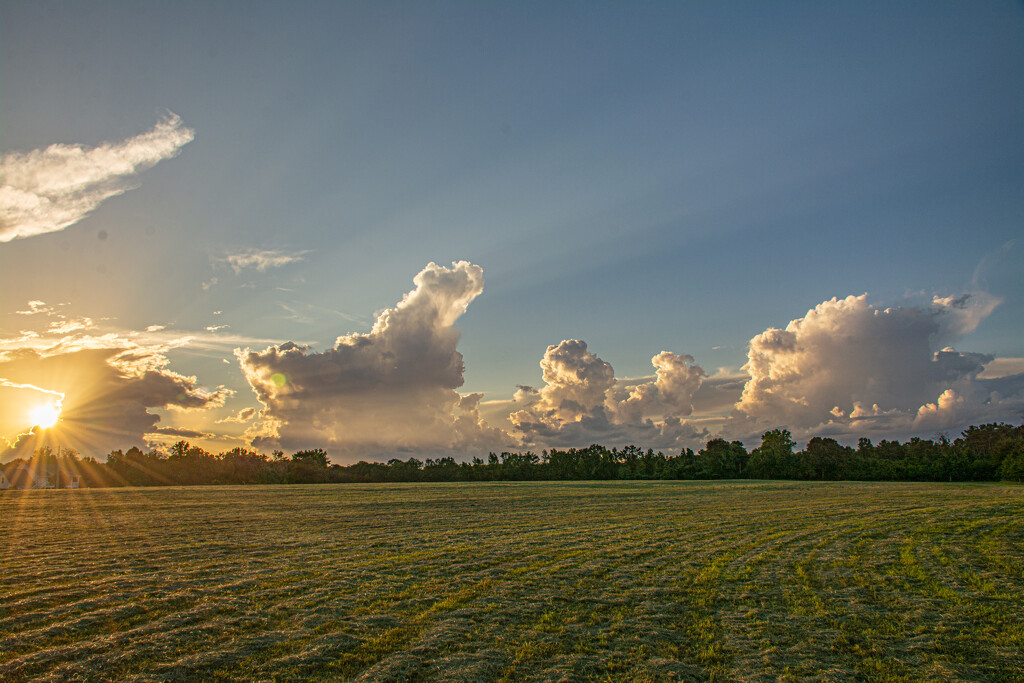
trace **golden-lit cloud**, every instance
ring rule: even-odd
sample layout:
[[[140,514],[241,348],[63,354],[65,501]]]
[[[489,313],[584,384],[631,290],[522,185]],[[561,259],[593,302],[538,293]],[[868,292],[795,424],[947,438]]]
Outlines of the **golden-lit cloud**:
[[[678,448],[705,435],[704,429],[687,424],[682,418],[692,413],[694,396],[701,386],[705,373],[690,356],[664,351],[653,357],[655,376],[636,380],[617,379],[611,365],[590,351],[583,340],[570,339],[548,347],[540,363],[545,384],[538,389],[521,385],[515,394],[508,419],[518,440],[525,446],[569,446],[600,440],[618,443],[640,443],[659,448]]]
[[[19,434],[24,433],[37,426],[44,428],[52,427],[59,418],[65,396],[62,392],[51,390],[25,382],[14,382],[8,379],[0,378],[0,452],[9,447]]]
[[[658,448],[701,445],[697,441],[710,435],[755,442],[768,429],[787,426],[799,439],[815,435],[891,437],[938,430],[959,430],[969,424],[998,420],[1016,421],[1024,411],[1024,366],[1010,359],[1001,363],[988,354],[966,353],[944,345],[972,331],[1000,302],[982,291],[954,297],[935,297],[929,307],[876,308],[863,295],[825,301],[783,329],[771,328],[752,338],[748,346],[748,361],[739,372],[722,371],[709,377],[691,356],[664,351],[651,359],[656,371],[653,378],[622,379],[581,340],[567,340],[549,347],[540,363],[545,384],[539,388],[520,386],[511,401],[487,401],[483,410],[491,422],[504,409],[513,435],[525,446],[576,446],[598,441],[613,443],[641,443]]]
[[[929,307],[879,308],[867,302],[867,295],[827,300],[788,324],[785,329],[771,328],[751,339],[744,371],[750,375],[736,408],[759,427],[785,425],[797,433],[825,433],[845,435],[882,433],[891,436],[925,430],[959,429],[974,420],[1016,419],[1024,405],[1024,375],[983,378],[983,370],[994,361],[992,355],[960,352],[943,344],[971,331],[995,308],[999,301],[981,292],[957,297],[935,297]]]
[[[783,425],[799,439],[815,435],[889,437],[962,428],[971,423],[1017,419],[1024,408],[1024,376],[1020,359],[995,360],[990,355],[960,352],[946,345],[977,326],[996,304],[984,295],[935,298],[930,305],[879,309],[863,295],[825,301],[782,329],[770,328],[750,339],[747,362],[740,371],[725,368],[709,376],[692,356],[663,350],[652,358],[653,375],[623,379],[582,340],[569,339],[548,347],[540,361],[544,383],[538,388],[520,385],[511,400],[484,401],[481,393],[460,394],[465,372],[456,323],[483,290],[483,270],[465,261],[446,267],[430,263],[413,279],[414,286],[395,307],[381,312],[369,332],[340,335],[331,349],[316,353],[308,344],[246,338],[218,325],[190,332],[153,324],[142,330],[118,330],[109,320],[72,317],[64,306],[33,300],[21,313],[36,327],[0,341],[0,431],[22,454],[42,444],[71,446],[91,456],[146,443],[165,446],[181,438],[221,444],[245,442],[263,451],[324,447],[338,461],[437,454],[474,455],[492,450],[634,443],[668,451],[700,446],[713,435],[755,443],[762,432]],[[168,355],[185,350],[215,358],[231,349],[261,408],[224,405],[233,392],[223,387],[205,388],[196,378],[173,372]],[[239,345],[270,344],[258,352]]]
[[[257,408],[249,407],[239,410],[237,413],[221,419],[216,420],[216,424],[244,424],[250,422],[257,414]]]
[[[463,384],[463,357],[456,349],[460,334],[454,324],[484,287],[482,268],[462,260],[449,268],[430,263],[414,278],[415,287],[396,306],[381,313],[369,333],[341,335],[332,349],[319,353],[294,343],[272,346],[262,351],[240,350],[236,352],[244,375],[263,406],[259,422],[249,431],[255,447],[290,449],[324,447],[340,459],[357,455],[458,450],[473,447],[484,449],[512,443],[501,431],[487,427],[478,413],[480,395],[461,396],[456,390]]]
[[[60,308],[36,300],[30,304],[30,312],[39,316],[38,330],[26,330],[18,337],[0,339],[0,449],[14,447],[5,457],[25,454],[42,445],[72,447],[87,455],[101,458],[110,450],[131,447],[170,436],[169,428],[210,436],[206,431],[185,426],[161,427],[155,410],[168,409],[186,415],[221,407],[232,392],[224,387],[206,388],[196,378],[173,371],[167,353],[186,348],[193,353],[224,354],[238,343],[256,340],[239,336],[225,338],[210,333],[171,331],[155,325],[148,331],[123,330],[114,326],[110,322],[68,317]],[[47,427],[55,413],[58,420]]]
[[[167,368],[168,361],[159,350],[143,348],[81,348],[74,350],[53,350],[42,352],[31,349],[4,352],[0,357],[0,375],[6,384],[26,384],[31,380],[32,385],[51,394],[60,393],[62,397],[58,423],[44,433],[28,431],[38,420],[43,408],[36,408],[24,416],[24,430],[11,446],[19,455],[34,450],[40,442],[55,443],[92,455],[104,455],[111,450],[145,444],[146,433],[158,431],[159,416],[149,412],[149,408],[169,408],[183,410],[198,410],[222,406],[231,392],[224,388],[208,389],[199,385],[196,378],[182,375]],[[3,405],[4,411],[15,411],[15,406]]]
[[[131,189],[133,176],[165,159],[176,156],[182,147],[194,139],[194,131],[184,126],[177,115],[169,114],[150,131],[117,143],[108,143],[92,148],[69,144],[54,144],[44,149],[5,154],[0,162],[0,243],[62,230],[81,220],[105,200]]]

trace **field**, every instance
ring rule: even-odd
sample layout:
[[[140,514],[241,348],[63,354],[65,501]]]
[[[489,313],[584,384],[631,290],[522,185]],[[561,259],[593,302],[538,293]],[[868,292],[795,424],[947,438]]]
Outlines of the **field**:
[[[223,487],[16,492],[0,493],[0,680],[641,680],[905,680],[1024,681],[1024,486],[755,482],[611,482]]]

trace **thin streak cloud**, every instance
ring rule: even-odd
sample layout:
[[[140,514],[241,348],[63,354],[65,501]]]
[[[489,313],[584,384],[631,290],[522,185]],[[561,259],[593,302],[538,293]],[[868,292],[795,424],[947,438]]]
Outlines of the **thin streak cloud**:
[[[243,252],[227,255],[221,260],[230,266],[235,274],[239,274],[244,270],[254,270],[263,272],[271,268],[277,268],[304,260],[305,255],[309,251],[301,251],[292,253],[276,250],[249,250]]]

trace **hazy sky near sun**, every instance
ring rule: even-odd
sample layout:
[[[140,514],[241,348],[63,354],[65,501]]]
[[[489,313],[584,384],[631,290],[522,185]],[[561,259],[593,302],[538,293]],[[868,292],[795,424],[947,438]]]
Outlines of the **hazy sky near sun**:
[[[75,2],[5,1],[0,9],[0,434],[12,444],[31,427],[29,404],[62,401],[64,427],[83,451],[188,440],[213,449],[325,446],[337,461],[425,452],[465,454],[524,447],[635,443],[658,448],[699,447],[711,433],[744,440],[750,448],[764,429],[786,425],[796,434],[926,436],[996,419],[1018,422],[1024,410],[1024,7],[1018,2],[655,2],[637,3]]]

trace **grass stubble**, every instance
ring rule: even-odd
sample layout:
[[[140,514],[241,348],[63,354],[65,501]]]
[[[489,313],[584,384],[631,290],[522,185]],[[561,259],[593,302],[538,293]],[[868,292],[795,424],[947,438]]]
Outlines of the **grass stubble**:
[[[11,492],[0,495],[0,680],[432,680],[437,681],[590,680],[613,681],[737,680],[1024,681],[1024,488],[997,484],[974,485],[759,482],[578,482],[224,487]]]

